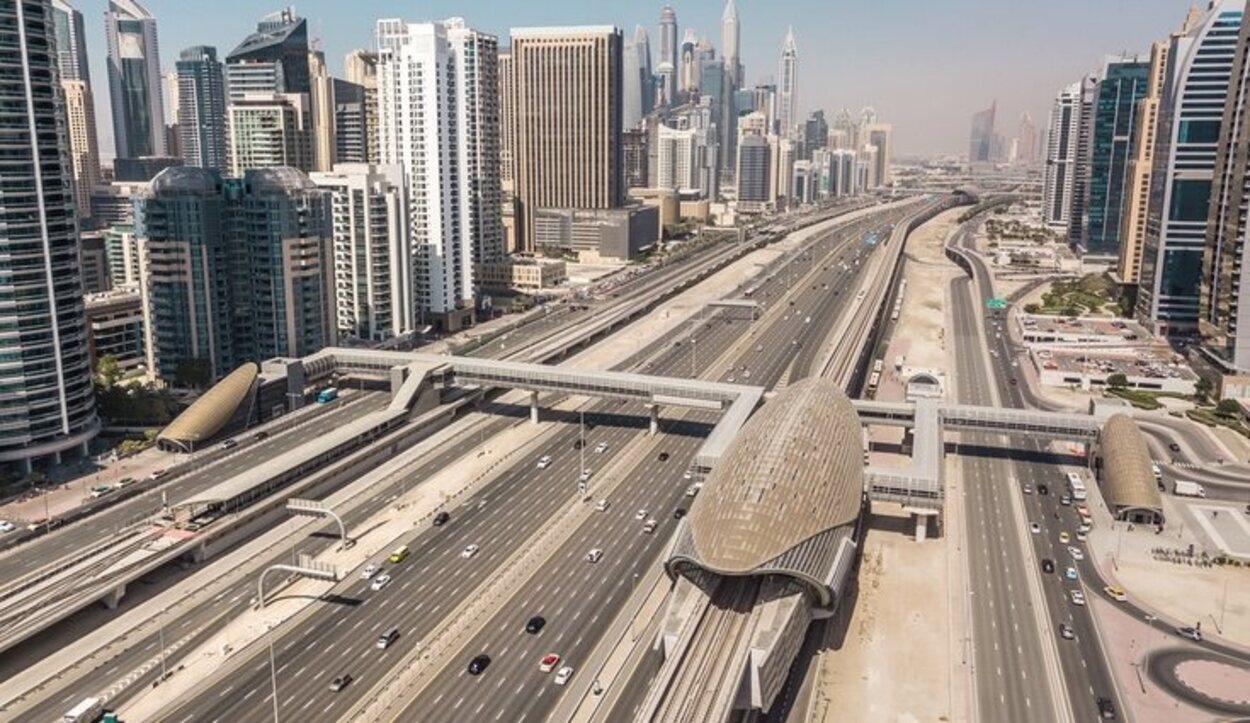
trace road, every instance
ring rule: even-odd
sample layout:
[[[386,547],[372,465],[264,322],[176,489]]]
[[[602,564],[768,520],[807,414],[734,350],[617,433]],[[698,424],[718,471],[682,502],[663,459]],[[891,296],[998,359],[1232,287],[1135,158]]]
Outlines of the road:
[[[328,718],[344,709],[353,699],[383,676],[391,664],[431,631],[439,620],[434,607],[383,607],[387,589],[377,595],[362,598],[362,602],[347,609],[327,604],[306,623],[285,636],[276,653],[279,668],[296,671],[299,687],[292,693],[309,711]],[[501,555],[513,545],[524,541],[568,501],[570,478],[552,474],[554,468],[539,473],[528,459],[486,493],[490,503],[478,509],[470,505],[470,518],[459,514],[447,528],[423,534],[413,541],[414,561],[423,565],[416,576],[401,572],[395,583],[408,600],[421,601],[420,605],[450,604],[476,587],[490,571],[491,555]],[[249,665],[202,696],[181,706],[171,719],[261,719],[269,708],[248,702],[267,694],[268,667]],[[648,369],[653,373],[686,369],[691,364],[700,369],[699,359],[710,360],[747,330],[751,322],[715,316],[699,322],[704,327],[692,329],[698,340],[695,345],[672,344]],[[626,526],[633,520],[628,511],[644,504],[669,512],[666,526],[671,524],[671,510],[685,485],[676,484],[651,490],[650,497],[641,492],[626,492],[632,503],[617,499],[608,514],[591,518],[594,522],[568,545],[557,553],[577,562],[584,553],[589,538],[608,539],[617,525]],[[353,673],[359,683],[334,696],[328,691],[323,652],[341,650],[338,641],[353,648],[347,658],[358,657]],[[751,383],[778,378],[793,351],[786,351],[786,343],[775,343],[770,339],[751,350],[756,376]],[[663,430],[672,449],[667,469],[679,473],[701,440],[689,434],[685,425]],[[600,583],[613,565],[631,564],[643,570],[649,559],[643,555],[605,555],[588,583],[608,594],[613,589]],[[797,313],[787,311],[773,330],[779,340],[790,340],[812,325]],[[606,612],[600,619],[587,613],[583,622],[588,630],[580,635],[587,651],[612,617]],[[401,627],[401,639],[381,656],[372,647],[373,631]],[[500,680],[509,666],[508,660],[516,660],[517,667],[537,663],[522,659],[518,648],[494,663],[483,679]],[[518,621],[527,617],[530,611],[510,609],[499,622],[486,629],[514,633]],[[652,458],[643,464],[643,474],[632,475],[630,485],[655,485],[650,478],[659,460]],[[646,536],[636,533],[635,544],[657,553],[665,534]],[[474,541],[484,546],[478,556],[463,564],[458,555],[464,545]],[[500,525],[496,535],[484,536],[470,525],[479,516],[485,525]],[[299,643],[310,630],[319,630],[317,649]],[[576,434],[576,429],[566,430],[551,447],[558,450]],[[580,595],[562,588],[559,595],[588,609]],[[546,635],[559,636],[562,615],[557,611]],[[624,598],[596,602],[595,610],[617,607]],[[830,280],[850,275],[850,271],[834,268],[827,272]],[[533,600],[553,597],[552,589],[535,590]],[[369,623],[369,633],[345,625],[350,618],[356,618],[360,628]],[[455,570],[455,574],[422,575],[421,570]],[[779,291],[791,279],[781,274],[774,280]],[[559,557],[547,564],[566,570],[564,558]],[[461,670],[464,661],[448,661],[449,669]],[[837,240],[831,235],[822,248],[832,248]],[[578,652],[565,651],[570,660],[576,660]],[[279,701],[284,703],[291,693],[279,693]],[[727,369],[719,375],[726,379],[733,374]],[[539,585],[545,576],[537,575],[533,584]],[[513,494],[527,506],[510,501]],[[619,449],[624,443],[612,442],[612,449]],[[525,590],[517,592],[524,601]],[[258,705],[261,712],[249,712]],[[580,617],[567,624],[576,625]],[[569,639],[576,644],[578,635]]]
[[[257,466],[306,442],[308,430],[302,426],[273,435],[262,443],[242,443],[234,453],[205,467],[176,478],[148,492],[107,508],[96,514],[9,551],[0,557],[0,580],[10,581],[68,556],[73,555],[114,535],[121,528],[160,511],[162,494],[172,505],[243,471]],[[316,420],[317,425],[337,426],[366,413],[384,408],[389,402],[388,395],[365,392],[366,398],[320,415]]]

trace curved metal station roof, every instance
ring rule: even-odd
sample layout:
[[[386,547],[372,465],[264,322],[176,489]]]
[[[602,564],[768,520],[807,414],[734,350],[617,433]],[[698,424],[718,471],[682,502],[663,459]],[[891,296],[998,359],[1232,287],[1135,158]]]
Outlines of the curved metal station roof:
[[[157,440],[186,450],[210,438],[224,427],[250,392],[258,376],[259,368],[256,364],[248,362],[226,376],[206,392],[181,414],[162,430]]]
[[[812,588],[821,603],[826,605],[843,541],[848,541],[862,506],[864,472],[861,429],[857,413],[842,389],[832,379],[808,378],[785,389],[750,418],[706,482],[686,521],[669,563],[671,571],[688,565],[721,575],[734,576],[774,574],[795,577]]]
[[[1108,504],[1115,513],[1126,510],[1137,509],[1163,514],[1161,499],[1151,466],[1151,457],[1143,435],[1135,421],[1128,415],[1121,413],[1110,416],[1103,428],[1100,443],[1103,460],[1104,489]]]

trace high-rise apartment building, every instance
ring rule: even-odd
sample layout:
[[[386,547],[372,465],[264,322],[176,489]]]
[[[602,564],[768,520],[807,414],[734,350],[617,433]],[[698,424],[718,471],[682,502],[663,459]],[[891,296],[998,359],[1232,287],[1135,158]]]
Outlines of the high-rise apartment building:
[[[370,94],[365,87],[334,77],[333,82],[334,114],[334,133],[336,165],[343,163],[367,163],[370,154],[369,137],[369,119],[371,112],[368,107],[370,95],[376,101],[376,92]]]
[[[1080,246],[1084,244],[1084,233],[1086,228],[1088,203],[1090,199],[1090,168],[1092,155],[1094,110],[1096,94],[1099,84],[1096,76],[1086,75],[1079,83],[1080,90],[1074,163],[1072,173],[1072,187],[1067,234],[1068,243],[1073,246]]]
[[[622,123],[625,130],[636,128],[644,116],[654,108],[653,92],[654,84],[651,67],[651,56],[649,40],[645,28],[638,24],[632,41],[624,44],[622,55],[623,74],[622,89]]]
[[[292,167],[306,172],[312,170],[312,132],[309,108],[309,93],[268,94],[255,93],[232,101],[228,107],[227,123],[230,147],[231,176],[240,177],[248,170],[271,167]]]
[[[798,111],[799,66],[798,61],[797,48],[792,28],[789,28],[785,38],[779,64],[777,80],[777,134],[783,138],[789,138],[793,136],[799,118]]]
[[[866,146],[873,146],[876,150],[872,157],[872,167],[873,187],[887,186],[893,183],[892,165],[893,143],[893,124],[874,122],[863,125],[862,134],[866,140]]]
[[[62,451],[82,450],[98,430],[85,325],[78,236],[63,112],[60,101],[53,13],[49,0],[22,0],[0,4],[0,44],[11,51],[0,55],[0,96],[7,100],[0,108],[0,142],[6,150],[0,158],[0,177],[6,180],[0,199],[0,298],[5,306],[0,345],[0,463],[18,463],[28,471],[32,459],[49,457],[59,461]]]
[[[1066,229],[1071,217],[1073,192],[1075,180],[1081,116],[1082,83],[1076,83],[1064,88],[1054,99],[1050,115],[1046,147],[1046,159],[1043,182],[1042,209],[1043,221],[1049,226]]]
[[[308,61],[310,81],[309,107],[310,111],[312,159],[312,169],[320,171],[329,171],[337,161],[336,153],[337,147],[335,122],[336,110],[336,102],[334,94],[334,80],[330,75],[324,60],[324,54],[319,51],[309,52]]]
[[[499,260],[505,251],[500,212],[503,202],[498,168],[500,156],[500,119],[498,49],[496,37],[469,28],[459,19],[433,23],[409,23],[394,19],[378,20],[379,131],[383,163],[402,165],[409,184],[408,197],[421,313],[429,317],[427,322],[447,330],[456,330],[474,322],[474,264]]]
[[[1024,165],[1032,165],[1038,162],[1039,156],[1039,139],[1038,130],[1029,113],[1025,112],[1021,115],[1016,138],[1016,151],[1015,162]]]
[[[79,216],[85,219],[91,216],[90,191],[101,180],[98,138],[95,115],[94,98],[90,81],[82,14],[64,0],[52,0],[52,13],[57,53],[57,62],[65,103],[66,121],[73,178],[75,202]]]
[[[994,162],[994,146],[996,111],[996,100],[988,108],[972,115],[969,148],[969,163],[974,165]]]
[[[229,151],[226,132],[227,112],[224,69],[222,64],[217,58],[216,49],[210,46],[193,46],[182,51],[176,64],[178,83],[177,123],[181,155],[187,165],[213,169],[223,173],[228,167]]]
[[[1107,59],[1097,88],[1093,111],[1088,196],[1082,239],[1085,256],[1113,262],[1119,258],[1120,234],[1128,188],[1129,172],[1138,125],[1136,116],[1140,100],[1146,96],[1150,65],[1146,59],[1134,55]]]
[[[693,29],[687,28],[679,49],[679,98],[683,103],[698,93],[699,85],[699,68],[696,50],[698,43],[697,35]]]
[[[1137,316],[1156,333],[1178,335],[1195,333],[1198,329],[1203,263],[1217,151],[1243,14],[1244,3],[1239,0],[1219,0],[1188,33],[1171,39],[1168,79],[1160,105],[1148,215],[1137,304]]]
[[[377,67],[377,54],[371,50],[358,49],[350,52],[346,55],[344,63],[346,81],[362,88],[365,131],[365,161],[376,164],[380,162],[378,134]]]
[[[117,158],[127,158],[167,155],[164,121],[165,113],[162,95],[161,70],[155,18],[136,0],[110,0],[105,15],[105,25],[108,53],[108,69],[114,138]]]
[[[622,134],[624,181],[626,190],[636,188],[650,188],[649,176],[651,164],[649,160],[650,134],[647,129],[639,128],[623,130]]]
[[[258,23],[255,31],[226,56],[227,89],[230,102],[241,100],[246,94],[310,93],[309,48],[306,20],[294,14],[292,7],[263,17]]]
[[[400,165],[337,164],[331,172],[309,174],[313,183],[329,192],[332,218],[332,237],[334,323],[339,340],[380,341],[410,333],[416,329],[417,317],[413,252],[409,228],[407,188]]]
[[[533,212],[541,208],[606,209],[620,206],[623,200],[620,96],[622,35],[614,26],[512,29],[511,38],[512,72],[515,78],[509,103],[512,108],[512,145],[515,165],[519,248],[532,251]]]
[[[679,57],[677,16],[674,9],[667,4],[661,10],[659,23],[660,45],[659,62],[656,69],[661,96],[659,103],[667,107],[678,103],[678,69]]]

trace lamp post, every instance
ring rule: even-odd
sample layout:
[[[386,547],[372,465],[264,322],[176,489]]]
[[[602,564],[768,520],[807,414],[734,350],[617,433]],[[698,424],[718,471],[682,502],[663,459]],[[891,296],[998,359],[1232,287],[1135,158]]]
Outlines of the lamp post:
[[[267,632],[269,636],[268,644],[273,700],[273,719],[275,723],[279,722],[279,712],[278,693],[276,677],[276,668],[274,656],[273,644],[272,627],[270,626]]]
[[[158,626],[158,639],[161,668],[161,681],[163,681],[168,677],[168,673],[166,663],[165,645],[163,631],[163,619],[168,608],[163,608],[157,616]]]

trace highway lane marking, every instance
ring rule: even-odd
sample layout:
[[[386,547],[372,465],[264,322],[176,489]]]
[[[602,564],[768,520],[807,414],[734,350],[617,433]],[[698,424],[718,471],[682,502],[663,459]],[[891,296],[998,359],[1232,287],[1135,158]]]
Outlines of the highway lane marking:
[[[464,697],[462,695],[456,702],[453,707],[457,710],[461,707],[464,701]]]
[[[258,688],[252,688],[243,698],[244,701],[248,700],[251,697],[258,692]]]
[[[232,684],[224,689],[219,693],[219,698],[223,698],[227,695],[235,688]]]

